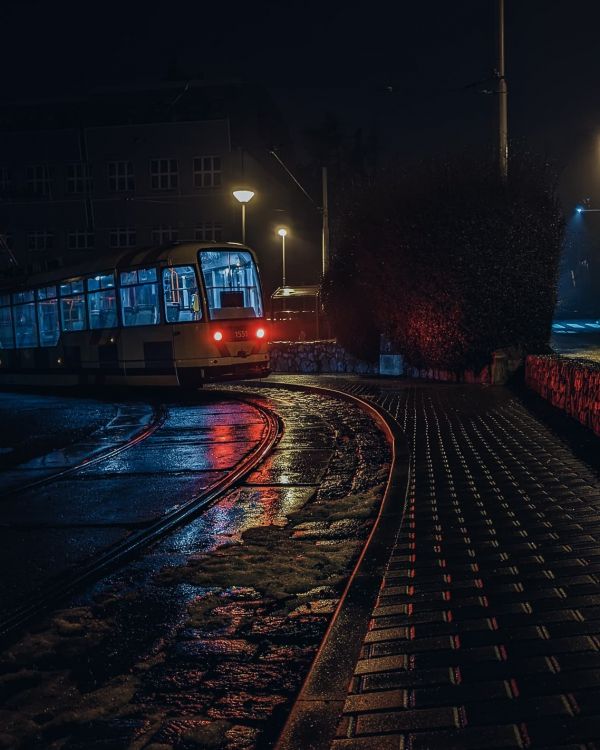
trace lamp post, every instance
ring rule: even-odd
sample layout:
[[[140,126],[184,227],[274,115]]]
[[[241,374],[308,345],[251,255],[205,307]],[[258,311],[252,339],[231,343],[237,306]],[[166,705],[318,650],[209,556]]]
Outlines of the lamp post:
[[[285,238],[287,234],[287,230],[283,227],[277,230],[277,234],[281,237],[282,243],[282,286],[285,287],[286,285],[286,275],[285,252]]]
[[[242,244],[245,244],[246,238],[246,205],[254,196],[254,192],[250,190],[244,189],[234,190],[232,195],[241,203],[242,209]]]

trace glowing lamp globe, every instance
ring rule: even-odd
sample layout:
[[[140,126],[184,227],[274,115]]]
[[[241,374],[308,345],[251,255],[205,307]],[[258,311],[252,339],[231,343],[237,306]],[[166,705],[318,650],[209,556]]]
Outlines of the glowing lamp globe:
[[[254,196],[254,192],[250,190],[236,190],[232,192],[234,196],[241,204],[248,203]]]

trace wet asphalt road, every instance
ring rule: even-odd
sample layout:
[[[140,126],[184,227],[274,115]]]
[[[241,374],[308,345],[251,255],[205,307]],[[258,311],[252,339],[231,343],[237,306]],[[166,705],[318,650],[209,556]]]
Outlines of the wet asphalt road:
[[[0,392],[0,469],[12,466],[54,449],[66,446],[97,430],[116,416],[118,407],[114,404],[94,399],[18,393],[14,392]]]
[[[113,457],[42,486],[18,491],[13,489],[54,472],[138,431],[149,423],[153,409],[147,404],[117,406],[66,398],[18,396],[39,420],[33,423],[29,444],[48,451],[0,473],[0,496],[10,489],[12,493],[0,498],[0,597],[5,612],[19,605],[48,582],[120,541],[165,513],[180,506],[211,485],[239,462],[263,435],[264,420],[255,408],[236,401],[213,401],[198,404],[170,405],[163,425],[146,440]],[[51,436],[59,434],[68,417],[87,434],[63,449],[51,449]],[[0,401],[0,417],[11,419],[18,403],[12,395],[10,400]],[[27,442],[27,428],[21,425],[21,442]]]
[[[243,482],[194,519],[82,593],[0,656],[0,699],[4,699],[4,736],[0,731],[0,747],[118,750],[127,747],[199,748],[221,746],[237,750],[272,747],[294,695],[317,648],[348,573],[370,527],[370,517],[379,499],[390,451],[383,436],[370,417],[358,409],[326,397],[261,389],[262,401],[279,415],[285,425],[283,437],[265,460]],[[166,452],[173,449],[179,462],[189,445],[212,449],[220,471],[225,471],[234,445],[248,445],[259,425],[222,401],[202,412],[202,423],[171,406],[166,424],[145,444],[145,464],[130,451],[111,467],[115,473],[123,463],[134,473],[140,487],[131,486],[140,507],[148,501],[157,475],[146,470],[158,461],[165,472],[170,468]],[[189,477],[189,467],[178,465],[176,476]],[[95,513],[96,505],[91,496],[86,506]],[[118,506],[126,513],[126,493]]]

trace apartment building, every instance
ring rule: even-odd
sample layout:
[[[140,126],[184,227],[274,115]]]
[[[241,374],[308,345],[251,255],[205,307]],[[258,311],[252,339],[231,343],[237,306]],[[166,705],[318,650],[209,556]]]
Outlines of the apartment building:
[[[287,144],[287,132],[266,94],[239,84],[218,85],[191,82],[97,92],[81,100],[21,103],[0,107],[0,235],[23,269],[32,272],[70,264],[88,253],[100,254],[114,248],[142,248],[176,240],[241,241],[240,207],[231,194],[234,187],[250,187],[257,194],[248,210],[247,241],[257,247],[273,248],[273,227],[291,218],[298,197],[288,178],[268,152],[275,145]],[[267,253],[263,260],[267,267],[277,261]]]

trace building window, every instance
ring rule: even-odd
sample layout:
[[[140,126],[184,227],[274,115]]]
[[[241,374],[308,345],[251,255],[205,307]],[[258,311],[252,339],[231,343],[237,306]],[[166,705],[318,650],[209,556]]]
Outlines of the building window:
[[[222,242],[222,234],[223,228],[221,223],[213,222],[206,222],[196,226],[195,233],[195,239],[198,241],[211,241]]]
[[[26,167],[26,173],[27,187],[30,194],[37,196],[49,196],[51,193],[54,174],[54,170],[47,165],[34,165]]]
[[[67,166],[67,177],[66,186],[68,194],[78,194],[91,192],[92,188],[91,169],[91,165],[86,163],[72,163]]]
[[[68,232],[68,250],[88,250],[94,248],[95,240],[94,233],[86,230],[73,230]]]
[[[176,159],[152,159],[150,163],[151,179],[151,188],[157,190],[169,190],[178,188],[178,164]]]
[[[158,225],[153,228],[152,233],[152,240],[154,245],[160,245],[172,242],[176,242],[178,239],[178,231],[176,227],[165,225]]]
[[[136,246],[136,231],[134,227],[120,227],[109,230],[109,244],[111,248],[130,248]]]
[[[222,166],[221,157],[217,156],[202,156],[193,159],[194,186],[204,188],[213,188],[222,186]]]
[[[112,192],[130,192],[135,190],[135,183],[133,165],[132,161],[112,161],[108,163],[108,170],[109,190]]]
[[[53,249],[54,237],[53,233],[46,230],[39,230],[28,233],[28,250],[34,252],[47,251]]]
[[[10,192],[12,187],[12,177],[11,172],[8,168],[4,167],[0,167],[0,193],[5,194]]]

